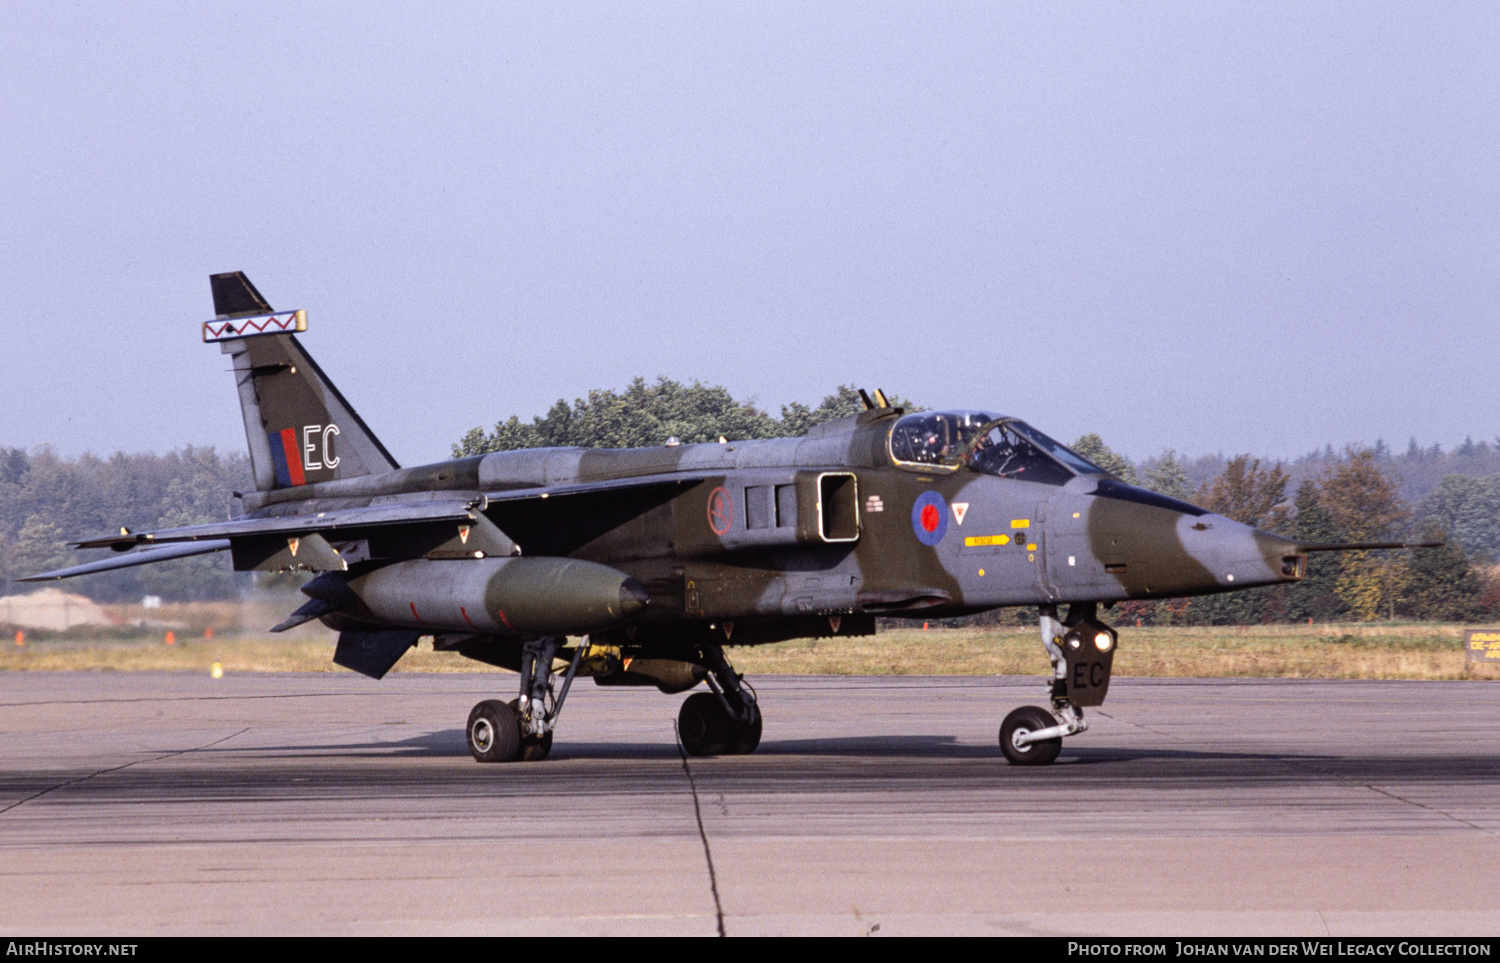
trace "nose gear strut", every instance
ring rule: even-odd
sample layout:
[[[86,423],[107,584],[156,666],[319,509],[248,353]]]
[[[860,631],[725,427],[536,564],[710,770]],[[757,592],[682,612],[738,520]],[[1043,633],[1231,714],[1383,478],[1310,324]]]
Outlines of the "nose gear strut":
[[[1051,712],[1035,706],[1021,707],[1008,714],[1000,729],[999,742],[1006,759],[1015,765],[1046,765],[1054,761],[1060,751],[1062,738],[1088,730],[1082,707],[1101,705],[1107,692],[1118,633],[1098,620],[1096,602],[1071,604],[1066,619],[1059,622],[1056,605],[1041,606],[1039,620],[1042,640],[1053,669],[1049,687]]]

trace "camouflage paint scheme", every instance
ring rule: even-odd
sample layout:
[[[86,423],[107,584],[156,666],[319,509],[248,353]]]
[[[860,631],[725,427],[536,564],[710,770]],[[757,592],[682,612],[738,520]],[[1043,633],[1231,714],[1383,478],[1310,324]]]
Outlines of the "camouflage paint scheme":
[[[334,661],[379,679],[422,634],[443,648],[550,682],[564,635],[588,635],[589,659],[575,646],[571,672],[678,692],[713,674],[710,684],[728,711],[754,715],[748,752],[759,739],[759,714],[723,658],[722,648],[796,638],[871,635],[877,617],[940,618],[1011,606],[1038,606],[1055,669],[1053,726],[1043,717],[1027,725],[1066,735],[1085,728],[1076,706],[1099,704],[1107,686],[1114,633],[1096,619],[1096,603],[1230,591],[1300,579],[1306,558],[1295,543],[1118,480],[1025,425],[980,412],[906,414],[879,399],[858,415],[819,426],[801,438],[618,450],[540,449],[501,452],[402,469],[288,330],[305,328],[305,313],[278,316],[241,273],[212,277],[218,319],[203,326],[233,362],[257,489],[241,496],[245,513],[231,522],[91,539],[78,547],[115,549],[115,556],[32,578],[57,578],[228,548],[237,570],[307,570],[320,573],[303,591],[312,599],[276,629],[317,618],[342,632]],[[1053,642],[1079,625],[1110,636],[1095,654],[1093,690]],[[529,731],[550,746],[550,721]],[[1066,623],[1055,614],[1062,603],[1073,605]]]
[[[258,490],[243,496],[246,521],[467,499],[526,556],[588,560],[617,569],[645,586],[650,603],[629,620],[633,638],[686,649],[711,630],[731,645],[815,635],[864,634],[875,616],[947,617],[1006,607],[1210,594],[1298,579],[1303,570],[1296,543],[1117,480],[1101,471],[1050,484],[985,474],[969,467],[899,462],[892,454],[892,431],[904,412],[884,406],[817,427],[802,438],[612,450],[566,448],[507,451],[402,470],[291,333],[224,340],[236,373]],[[451,541],[452,524],[415,522],[405,525],[322,530],[347,568],[433,557],[431,541]],[[242,275],[213,278],[221,319],[271,311]],[[224,536],[224,525],[109,537],[79,544],[123,549]],[[301,484],[278,479],[271,445],[286,432],[303,458]],[[939,495],[944,524],[923,543],[912,512],[918,498],[930,492]],[[409,626],[463,631],[468,625],[454,612],[403,620]],[[307,568],[306,564],[271,565],[247,549],[236,568]],[[768,498],[769,524],[753,528],[756,498]],[[280,550],[279,534],[263,537]]]
[[[1051,485],[893,461],[888,442],[900,409],[877,409],[815,429],[805,438],[623,450],[541,449],[501,452],[345,480],[318,482],[246,496],[250,517],[328,511],[447,493],[483,493],[486,516],[529,556],[569,557],[607,564],[637,579],[649,592],[650,603],[633,624],[652,627],[651,636],[667,640],[680,628],[692,640],[711,623],[734,623],[724,641],[732,644],[795,637],[776,630],[774,623],[850,615],[941,617],[976,613],[999,607],[1207,594],[1295,580],[1301,571],[1296,543],[1102,475]],[[849,501],[857,519],[857,538],[825,542],[821,526],[821,477],[851,477],[854,485],[833,494]],[[747,494],[782,486],[796,491],[794,524],[748,528]],[[935,545],[922,544],[911,519],[914,503],[926,491],[940,494],[949,512],[945,532]],[[715,532],[708,504],[717,491],[730,507],[725,531]],[[951,508],[967,504],[961,525]],[[345,542],[346,551],[367,552],[368,547]],[[839,634],[826,625],[813,635]]]

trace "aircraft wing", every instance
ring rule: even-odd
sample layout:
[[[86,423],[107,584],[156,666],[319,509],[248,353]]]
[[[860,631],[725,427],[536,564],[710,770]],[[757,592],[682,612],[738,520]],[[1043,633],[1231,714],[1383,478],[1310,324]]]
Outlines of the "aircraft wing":
[[[111,548],[118,555],[19,579],[23,581],[53,580],[227,550],[235,552],[235,569],[279,570],[299,567],[317,570],[348,567],[326,539],[353,540],[391,531],[413,554],[431,557],[471,557],[475,555],[510,555],[515,544],[481,514],[486,498],[476,493],[462,493],[465,497],[426,502],[402,503],[273,517],[243,518],[199,525],[110,535],[73,543],[73,548]]]
[[[694,484],[709,476],[652,475],[650,476],[509,490],[492,493],[454,492],[452,497],[268,517],[247,517],[198,525],[113,534],[70,543],[77,549],[111,548],[117,555],[19,579],[16,581],[47,581],[227,550],[235,551],[235,569],[275,570],[297,566],[318,570],[347,567],[327,541],[350,541],[390,533],[384,544],[396,543],[396,557],[463,557],[515,554],[515,543],[482,514],[488,503],[525,501],[617,490]]]
[[[118,552],[169,543],[196,542],[259,536],[293,537],[305,534],[328,534],[380,527],[451,522],[459,524],[473,522],[488,502],[528,500],[631,488],[694,484],[709,476],[671,474],[498,491],[481,495],[477,493],[456,493],[463,497],[425,502],[409,502],[272,517],[242,518],[191,526],[114,534],[69,543],[75,549],[111,548]]]
[[[74,548],[111,548],[119,552],[138,546],[262,536],[294,536],[316,533],[333,533],[343,530],[426,523],[473,521],[482,504],[482,498],[479,504],[466,500],[374,506],[277,517],[243,518],[199,525],[107,536],[71,543]]]
[[[721,471],[716,474],[710,473],[683,474],[679,473],[636,476],[597,481],[560,484],[548,486],[513,489],[485,492],[489,502],[535,499],[662,486],[685,486],[699,483],[713,477],[723,477],[727,472]]]
[[[138,548],[123,552],[115,556],[35,575],[18,578],[17,582],[32,582],[53,580],[129,567],[173,559],[212,553],[230,548],[231,544],[227,538]]]

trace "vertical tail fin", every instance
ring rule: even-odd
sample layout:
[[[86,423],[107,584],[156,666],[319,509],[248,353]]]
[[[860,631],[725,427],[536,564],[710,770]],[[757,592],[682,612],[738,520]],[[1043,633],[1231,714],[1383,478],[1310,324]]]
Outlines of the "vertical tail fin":
[[[276,313],[241,271],[210,277],[217,319],[204,325],[204,340],[221,342],[221,350],[232,358],[257,490],[264,491],[384,472],[400,466],[291,333],[306,328],[304,311]]]

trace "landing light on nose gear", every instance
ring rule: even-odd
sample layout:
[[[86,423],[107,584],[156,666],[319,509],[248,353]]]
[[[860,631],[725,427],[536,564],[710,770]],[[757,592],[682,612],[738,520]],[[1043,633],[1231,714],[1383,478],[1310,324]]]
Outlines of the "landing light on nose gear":
[[[1056,606],[1041,606],[1040,614],[1042,641],[1054,669],[1049,689],[1052,707],[1050,711],[1036,706],[1020,707],[1007,715],[999,731],[1000,748],[1009,762],[1016,765],[1047,765],[1056,760],[1064,738],[1087,730],[1082,707],[1101,705],[1107,693],[1117,639],[1116,631],[1098,620],[1096,603],[1076,603],[1070,606],[1066,619],[1060,623]]]

